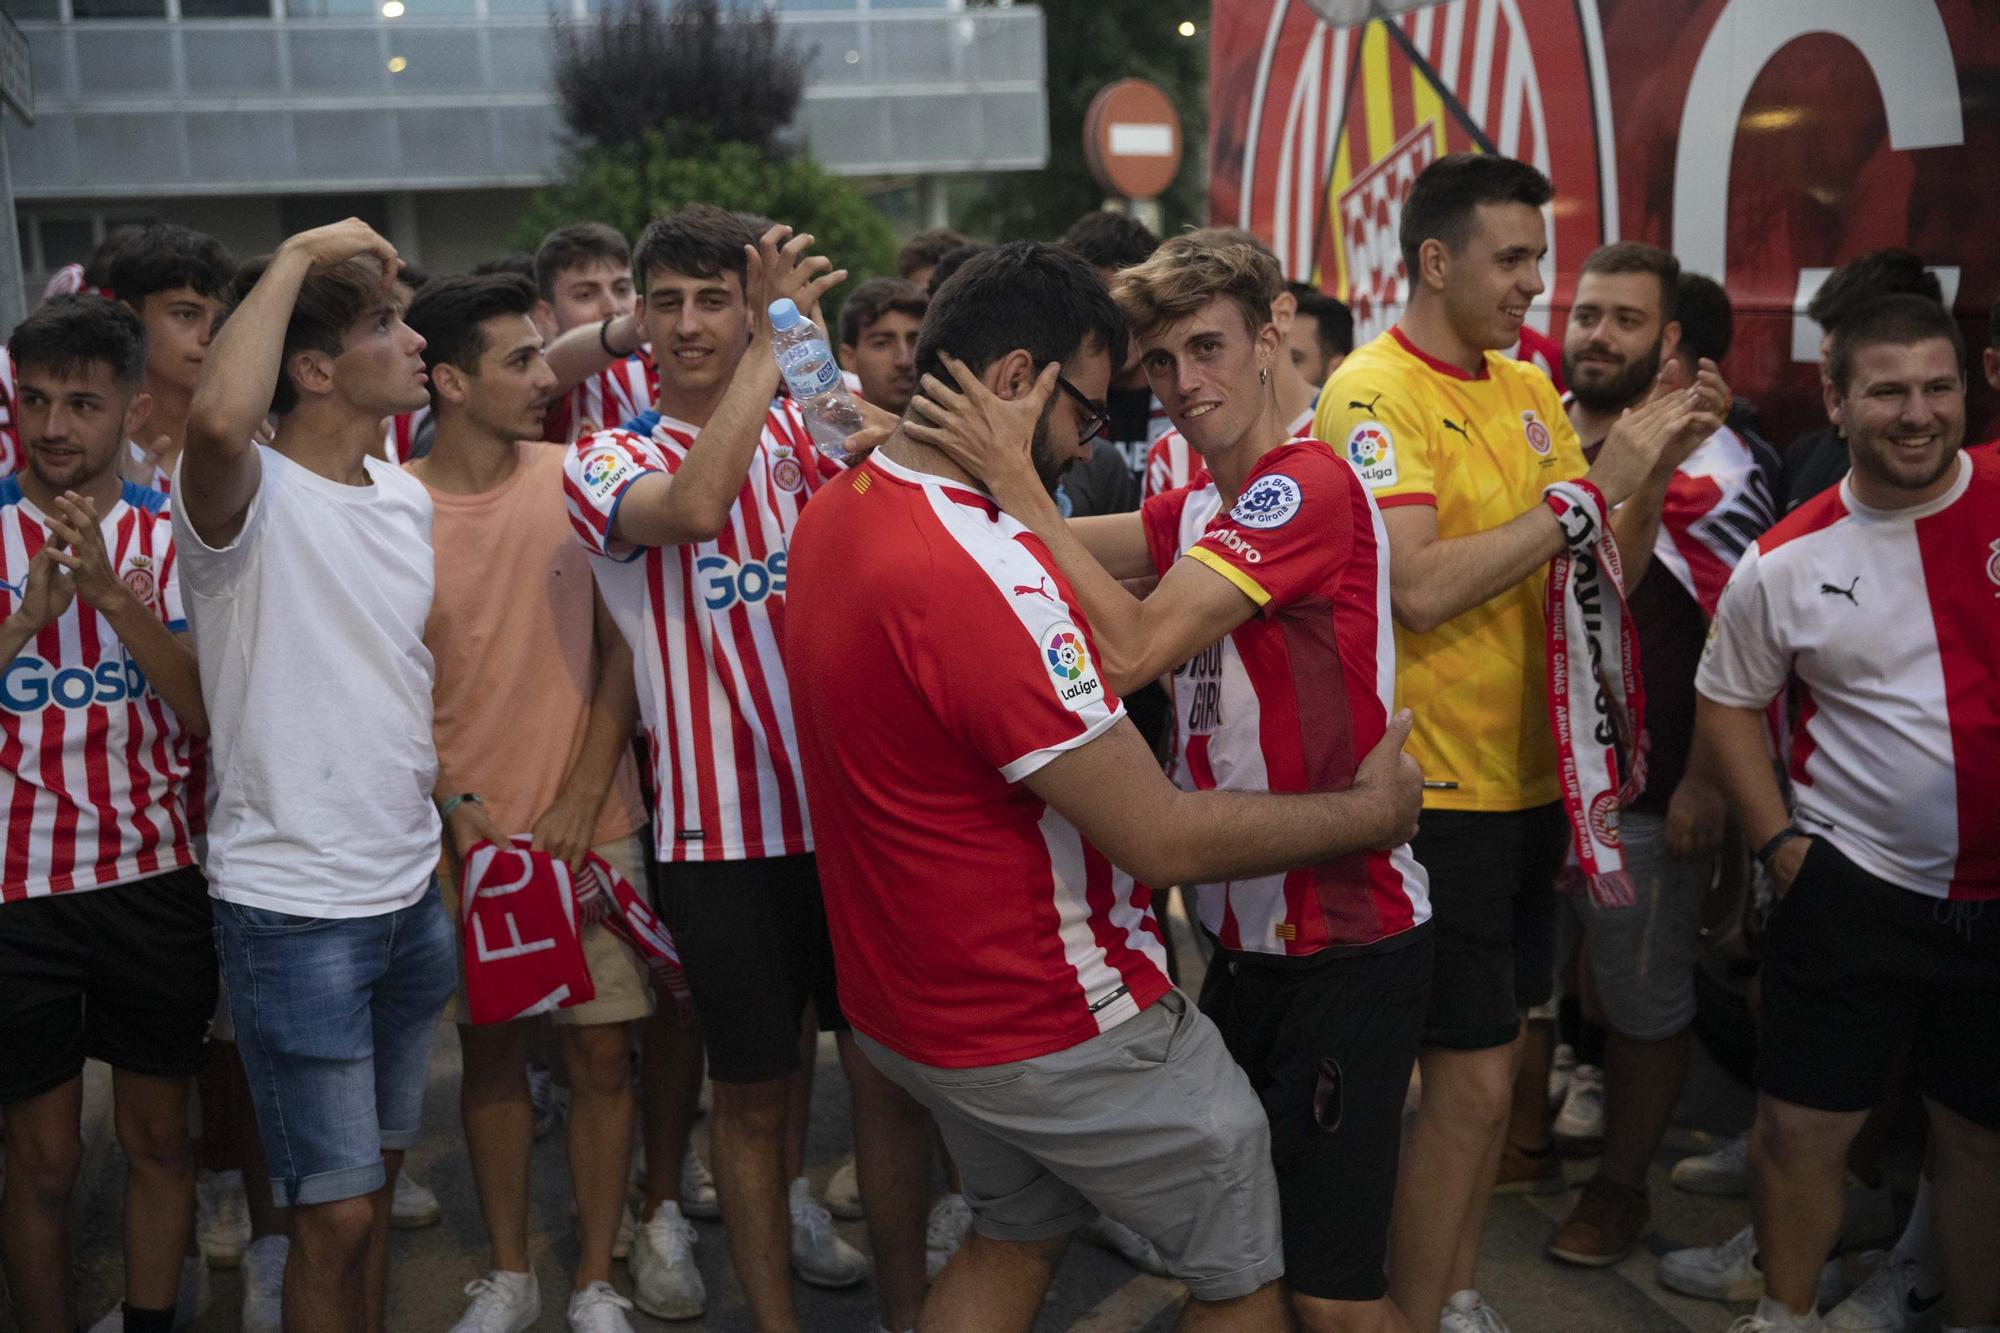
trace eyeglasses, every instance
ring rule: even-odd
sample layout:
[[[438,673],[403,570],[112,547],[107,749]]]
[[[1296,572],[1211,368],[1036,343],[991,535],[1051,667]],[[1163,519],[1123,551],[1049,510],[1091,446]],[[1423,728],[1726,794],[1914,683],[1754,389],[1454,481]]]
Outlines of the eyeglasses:
[[[1081,414],[1079,428],[1079,442],[1088,442],[1099,436],[1108,424],[1109,414],[1107,409],[1084,395],[1059,372],[1056,381],[1059,388],[1075,403]]]

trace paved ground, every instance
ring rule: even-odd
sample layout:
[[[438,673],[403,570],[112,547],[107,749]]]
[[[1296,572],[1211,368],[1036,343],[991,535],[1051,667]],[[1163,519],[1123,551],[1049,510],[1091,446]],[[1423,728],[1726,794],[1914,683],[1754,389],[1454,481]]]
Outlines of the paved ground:
[[[1750,1104],[1747,1093],[1698,1055],[1690,1087],[1654,1178],[1655,1231],[1641,1250],[1613,1269],[1587,1272],[1547,1262],[1541,1250],[1574,1196],[1497,1200],[1483,1249],[1481,1286],[1517,1333],[1719,1333],[1747,1310],[1678,1298],[1653,1280],[1657,1256],[1669,1249],[1725,1239],[1748,1218],[1742,1201],[1699,1198],[1674,1191],[1664,1175],[1672,1161],[1747,1123]],[[396,1237],[390,1327],[400,1333],[443,1333],[463,1308],[462,1286],[477,1276],[485,1255],[475,1199],[456,1129],[457,1043],[445,1034],[434,1058],[426,1122],[432,1134],[410,1157],[414,1171],[442,1198],[443,1223]],[[1161,1333],[1171,1327],[1182,1294],[1176,1284],[1137,1273],[1112,1254],[1079,1242],[1064,1263],[1038,1325],[1039,1333]],[[537,1329],[562,1330],[566,1267],[574,1257],[560,1135],[536,1146],[533,1251],[545,1294],[546,1314]],[[93,1191],[80,1256],[84,1312],[91,1316],[113,1304],[120,1280],[114,1219],[120,1169],[114,1153]],[[824,1039],[808,1158],[815,1187],[820,1189],[848,1147],[846,1088],[828,1039]],[[710,1295],[709,1316],[677,1327],[704,1333],[741,1333],[750,1327],[729,1267],[720,1223],[700,1222],[697,1255]],[[814,1333],[864,1333],[876,1326],[868,1288],[831,1294],[799,1286],[803,1322]],[[198,1330],[235,1330],[241,1287],[236,1272],[213,1274],[213,1303]],[[862,1223],[840,1223],[843,1235],[865,1249]],[[1571,1162],[1569,1179],[1580,1184],[1591,1164]],[[638,1316],[640,1330],[675,1327]]]

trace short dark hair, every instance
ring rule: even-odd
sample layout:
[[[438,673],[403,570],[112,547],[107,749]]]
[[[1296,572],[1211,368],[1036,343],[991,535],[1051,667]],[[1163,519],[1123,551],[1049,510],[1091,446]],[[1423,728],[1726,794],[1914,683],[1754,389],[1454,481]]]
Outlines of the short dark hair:
[[[1318,344],[1323,355],[1329,357],[1350,355],[1354,347],[1354,322],[1351,310],[1344,302],[1307,283],[1290,282],[1286,288],[1294,295],[1299,313],[1314,318]]]
[[[1123,364],[1128,336],[1125,321],[1093,268],[1073,251],[1041,243],[1021,241],[993,247],[969,260],[934,294],[915,352],[917,375],[934,374],[947,383],[954,382],[942,363],[942,353],[951,353],[976,375],[1013,349],[1026,349],[1038,366],[1070,359],[1093,337],[1105,347],[1114,367]]]
[[[482,324],[498,316],[530,316],[539,298],[536,286],[518,273],[443,278],[428,284],[413,300],[404,320],[427,341],[421,355],[427,371],[446,363],[473,374],[489,343]],[[439,403],[435,382],[430,385],[433,408]]]
[[[1923,297],[1942,307],[1942,289],[1937,276],[1926,270],[1920,257],[1907,249],[1883,248],[1859,256],[1835,268],[1808,304],[1806,314],[1826,332],[1832,332],[1853,313],[1887,295],[1905,294]]]
[[[930,298],[924,289],[904,278],[872,278],[860,284],[848,295],[840,313],[839,338],[841,345],[857,346],[869,327],[885,315],[893,312],[911,315],[921,321],[927,310]]]
[[[291,358],[299,352],[310,350],[337,357],[343,353],[345,336],[351,326],[384,299],[384,277],[380,259],[370,255],[359,255],[308,276],[302,283],[286,327],[281,354],[280,373],[274,386],[271,413],[286,416],[299,405],[299,394],[288,369]],[[239,267],[232,286],[231,310],[259,281],[273,256],[262,256]]]
[[[429,272],[405,261],[401,264],[395,276],[396,282],[413,293],[420,291],[430,284],[432,276]]]
[[[1160,246],[1160,239],[1141,222],[1127,214],[1103,210],[1096,210],[1082,215],[1073,222],[1060,241],[1061,246],[1080,256],[1093,267],[1116,271],[1144,262]]]
[[[994,247],[988,244],[975,242],[960,246],[948,252],[937,261],[926,283],[927,296],[934,299],[942,285],[968,261]]]
[[[121,239],[110,255],[106,270],[107,284],[116,297],[137,309],[146,297],[160,292],[189,288],[203,296],[218,298],[226,296],[236,265],[219,241],[207,234],[174,224],[156,223],[142,226]]]
[[[1862,347],[1884,344],[1910,345],[1937,339],[1947,340],[1953,350],[1954,364],[1963,376],[1965,348],[1957,323],[1939,302],[1918,294],[1900,293],[1882,297],[1845,312],[1834,329],[1828,355],[1827,375],[1830,383],[1844,396],[1852,374],[1855,356]]]
[[[1588,255],[1581,266],[1580,274],[1620,274],[1643,273],[1652,275],[1656,279],[1660,295],[1660,313],[1662,325],[1676,320],[1679,291],[1680,265],[1674,256],[1661,248],[1641,242],[1624,241],[1602,246]]]
[[[91,294],[62,294],[45,300],[14,329],[7,350],[17,370],[36,367],[60,377],[82,374],[93,363],[105,364],[128,387],[137,388],[143,377],[147,357],[144,326],[135,313],[125,305]]]
[[[747,289],[745,245],[756,246],[759,236],[742,214],[703,203],[694,203],[652,221],[641,236],[634,255],[634,271],[640,291],[645,292],[650,271],[657,267],[693,277],[712,278],[727,273],[737,276],[740,289]]]
[[[532,276],[542,298],[552,299],[556,281],[563,271],[593,262],[608,262],[621,267],[629,267],[632,256],[630,245],[621,233],[606,223],[591,221],[558,228],[543,237],[532,259]]]
[[[144,229],[142,224],[129,223],[112,228],[82,264],[83,283],[104,293],[112,293],[110,278],[112,264],[123,245]]]
[[[935,266],[949,253],[970,244],[970,238],[955,230],[947,228],[930,228],[916,233],[904,242],[897,255],[898,276],[908,279],[921,269]]]
[[[516,251],[486,259],[474,265],[469,271],[470,276],[480,277],[507,274],[523,277],[533,283],[536,275],[534,256],[522,251]]]
[[[1477,207],[1490,204],[1518,203],[1539,209],[1549,203],[1554,194],[1548,177],[1530,164],[1496,154],[1456,153],[1436,159],[1418,175],[1401,212],[1399,242],[1407,270],[1414,284],[1422,243],[1435,238],[1456,255],[1470,237]]]
[[[1708,276],[1683,271],[1678,282],[1676,315],[1681,327],[1681,350],[1694,359],[1706,358],[1719,364],[1733,345],[1733,306],[1724,288]]]

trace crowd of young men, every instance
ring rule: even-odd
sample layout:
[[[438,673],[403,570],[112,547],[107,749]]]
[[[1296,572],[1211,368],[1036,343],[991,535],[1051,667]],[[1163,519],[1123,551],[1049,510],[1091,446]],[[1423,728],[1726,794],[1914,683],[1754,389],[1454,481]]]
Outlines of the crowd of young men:
[[[561,1071],[579,1252],[565,1320],[586,1333],[705,1310],[691,1217],[721,1216],[742,1301],[760,1331],[802,1327],[790,1282],[874,1286],[883,1329],[1026,1330],[1080,1227],[1187,1285],[1181,1328],[1502,1331],[1476,1269],[1493,1193],[1564,1188],[1547,1114],[1550,1006],[1567,958],[1602,1039],[1602,1155],[1548,1249],[1570,1264],[1616,1264],[1649,1230],[1648,1177],[1687,1075],[1701,906],[1735,828],[1778,896],[1767,938],[1746,1234],[1661,1260],[1663,1282],[1757,1305],[1746,1333],[2000,1328],[2000,940],[1982,908],[2000,893],[2000,827],[1984,796],[2000,771],[2000,452],[1965,448],[1964,346],[1920,265],[1894,252],[1855,261],[1821,295],[1829,436],[1775,458],[1723,381],[1728,298],[1651,245],[1611,244],[1584,262],[1552,377],[1531,359],[1551,188],[1529,165],[1454,155],[1425,169],[1401,215],[1409,297],[1394,327],[1358,349],[1345,307],[1295,283],[1248,232],[1211,228],[1160,241],[1123,215],[1088,214],[1057,245],[920,234],[892,277],[858,283],[828,333],[870,420],[857,461],[829,462],[780,382],[765,307],[784,298],[811,312],[848,274],[787,226],[695,203],[626,238],[588,222],[465,277],[424,278],[358,220],[306,232],[238,271],[210,238],[164,225],[127,233],[14,331],[5,361],[16,475],[0,481],[0,779],[9,824],[0,894],[4,1263],[15,1320],[33,1333],[74,1328],[67,1241],[85,1058],[109,1062],[125,1175],[125,1301],[99,1326],[167,1330],[189,1319],[188,1254],[243,1256],[246,1330],[385,1328],[389,1226],[443,1014],[458,1028],[462,1128],[490,1251],[455,1332],[534,1328],[545,1304],[528,1253],[528,1169],[543,1062]],[[1901,1081],[1923,1094],[1931,1133],[1923,1190],[1902,1241],[1858,1291],[1827,1290],[1864,1122]],[[815,1032],[832,1032],[853,1100],[853,1195],[872,1253],[841,1240],[803,1174]],[[198,1183],[188,1104],[200,1073],[204,1159],[245,1173],[256,1242],[214,1246],[215,1178]],[[1161,894],[1176,886],[1213,949],[1197,1003],[1174,986]],[[522,972],[532,931],[571,914],[568,990]],[[527,988],[554,1022],[474,1020],[498,992]],[[712,1186],[688,1143],[704,1073],[713,1085]],[[519,847],[528,878],[494,883],[495,849]],[[216,1125],[239,1096],[247,1145]],[[209,1046],[219,989],[231,1044]]]

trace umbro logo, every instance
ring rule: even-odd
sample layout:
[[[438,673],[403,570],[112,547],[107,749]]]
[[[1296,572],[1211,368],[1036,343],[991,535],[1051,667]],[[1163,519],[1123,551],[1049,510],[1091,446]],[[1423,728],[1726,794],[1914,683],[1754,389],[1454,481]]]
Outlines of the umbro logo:
[[[1469,442],[1469,434],[1465,426],[1454,422],[1448,418],[1440,418],[1443,428],[1459,434]]]
[[[1855,576],[1850,585],[1844,588],[1828,582],[1822,582],[1819,590],[1821,595],[1837,595],[1845,598],[1858,607],[1858,602],[1855,595],[1855,590],[1858,586],[1859,576]]]
[[[1383,394],[1379,393],[1366,403],[1356,400],[1350,399],[1347,405],[1349,409],[1365,412],[1372,416],[1376,413],[1376,406]]]

